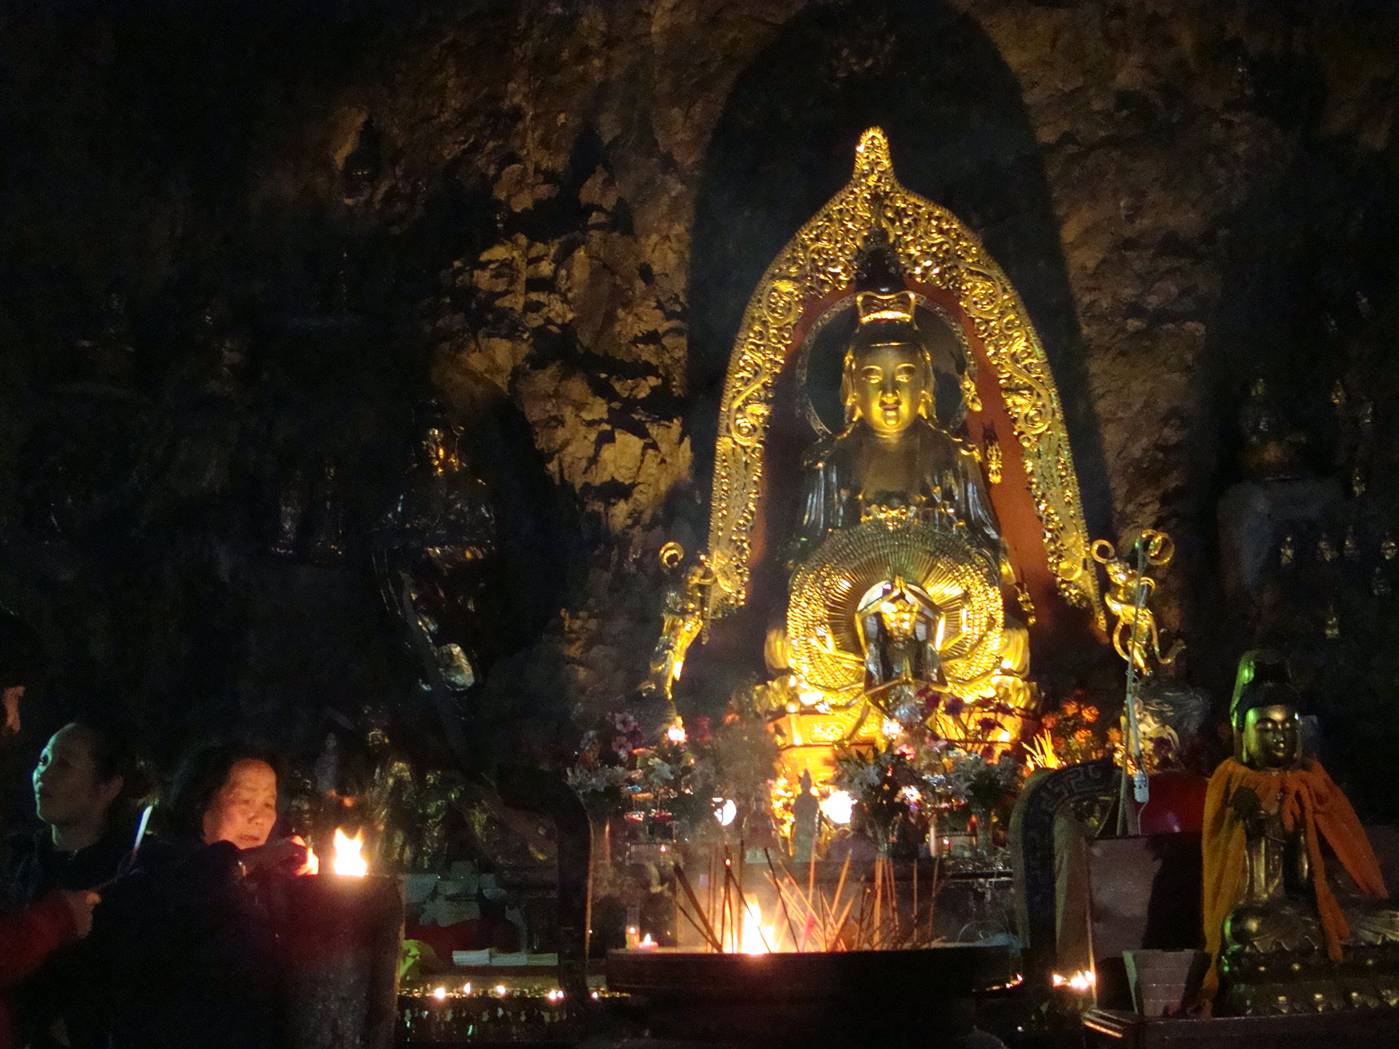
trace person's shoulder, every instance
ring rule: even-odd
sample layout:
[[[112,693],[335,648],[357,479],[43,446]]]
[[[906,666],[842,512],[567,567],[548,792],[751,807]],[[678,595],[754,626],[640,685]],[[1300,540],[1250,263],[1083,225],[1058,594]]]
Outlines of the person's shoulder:
[[[5,837],[3,844],[3,855],[0,855],[0,869],[8,876],[31,865],[49,844],[49,839],[46,828],[25,827],[10,831]]]

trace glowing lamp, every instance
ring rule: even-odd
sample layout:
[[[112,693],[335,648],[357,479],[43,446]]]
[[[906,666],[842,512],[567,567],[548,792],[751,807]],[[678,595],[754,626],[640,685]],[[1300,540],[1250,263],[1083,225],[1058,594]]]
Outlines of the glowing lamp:
[[[849,824],[853,816],[854,798],[849,792],[837,789],[831,791],[829,795],[820,801],[820,811],[832,824],[844,826]]]
[[[715,818],[719,825],[725,827],[730,826],[735,820],[737,813],[737,807],[733,799],[715,799],[715,807],[714,812]]]

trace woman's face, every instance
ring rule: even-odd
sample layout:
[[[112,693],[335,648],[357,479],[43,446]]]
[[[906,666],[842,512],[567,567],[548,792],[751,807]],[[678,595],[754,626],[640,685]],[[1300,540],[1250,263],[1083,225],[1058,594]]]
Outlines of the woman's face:
[[[249,758],[241,760],[233,765],[226,780],[205,811],[203,821],[203,839],[208,844],[227,840],[242,850],[265,844],[277,817],[277,780],[275,770],[264,761]]]
[[[45,746],[32,773],[36,810],[39,819],[50,826],[63,828],[101,821],[121,788],[121,776],[102,781],[93,758],[91,731],[82,726],[71,723],[55,733]]]

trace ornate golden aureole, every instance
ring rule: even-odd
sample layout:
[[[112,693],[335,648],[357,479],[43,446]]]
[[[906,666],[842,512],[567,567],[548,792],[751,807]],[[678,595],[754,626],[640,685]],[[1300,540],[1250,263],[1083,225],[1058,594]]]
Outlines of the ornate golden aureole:
[[[668,696],[692,639],[750,601],[755,567],[790,539],[784,622],[769,628],[767,658],[789,698],[779,732],[789,747],[813,752],[795,764],[820,771],[833,744],[871,741],[887,717],[901,718],[930,695],[957,701],[939,708],[937,732],[968,744],[975,733],[945,720],[949,711],[978,704],[1002,718],[978,742],[1011,743],[1038,701],[1028,673],[1028,623],[1060,620],[1065,604],[1101,630],[1104,620],[1059,398],[1042,348],[1015,290],[972,235],[948,211],[903,189],[893,177],[885,135],[873,128],[860,139],[853,181],[800,230],[768,268],[749,302],[733,351],[720,407],[708,549],[668,601],[666,623],[653,666],[653,683]],[[816,437],[803,456],[802,515],[793,535],[768,534],[776,515],[765,508],[772,418],[783,376],[793,377]],[[819,418],[807,389],[807,361],[818,333],[835,315],[854,306],[856,327],[843,359],[841,389],[846,426],[832,433]],[[944,321],[958,345],[956,417],[938,419],[934,350],[918,314]]]
[[[714,620],[742,606],[748,597],[753,533],[762,493],[765,442],[777,379],[792,359],[799,325],[829,298],[853,286],[858,258],[869,231],[883,226],[912,286],[925,296],[936,296],[954,316],[971,350],[968,371],[981,390],[985,388],[984,368],[993,378],[1007,412],[1042,535],[1041,558],[1062,600],[1089,613],[1100,628],[1103,621],[1077,482],[1061,405],[1046,356],[1018,294],[972,233],[949,211],[903,188],[894,177],[887,139],[880,128],[865,131],[857,148],[854,178],[779,252],[750,298],[731,357],[721,403],[713,480],[708,559],[715,581],[706,594],[705,620]]]
[[[918,524],[908,525],[875,517],[854,527],[833,532],[794,573],[787,617],[791,667],[806,684],[834,696],[860,696],[866,680],[866,660],[851,654],[865,652],[869,644],[862,610],[896,579],[911,581],[936,611],[937,656],[947,693],[966,699],[979,698],[986,690],[978,685],[997,665],[1004,622],[1004,608],[995,565],[958,533]]]

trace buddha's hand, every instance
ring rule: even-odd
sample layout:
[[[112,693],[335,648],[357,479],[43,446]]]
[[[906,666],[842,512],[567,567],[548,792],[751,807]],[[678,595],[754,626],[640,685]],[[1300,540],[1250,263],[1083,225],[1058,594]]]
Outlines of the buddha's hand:
[[[85,937],[91,931],[93,911],[102,898],[97,892],[86,890],[78,891],[62,891],[61,895],[69,911],[79,938]]]
[[[1260,831],[1264,815],[1259,797],[1251,788],[1241,787],[1232,794],[1229,804],[1236,817],[1244,824],[1247,833],[1253,834]]]
[[[245,875],[261,871],[271,870],[293,872],[307,864],[307,846],[296,838],[281,838],[250,849],[241,850],[238,854],[239,861]]]

